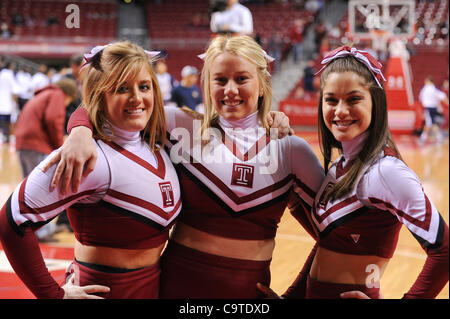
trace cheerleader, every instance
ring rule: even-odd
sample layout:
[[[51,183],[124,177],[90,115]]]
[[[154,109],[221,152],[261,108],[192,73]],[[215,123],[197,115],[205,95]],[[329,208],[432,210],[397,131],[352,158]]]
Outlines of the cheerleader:
[[[310,219],[317,235],[317,243],[295,283],[283,295],[287,298],[304,297],[306,283],[306,298],[380,298],[380,279],[395,251],[401,226],[405,225],[427,254],[425,265],[411,288],[402,298],[435,298],[449,280],[448,227],[436,208],[426,195],[416,174],[404,163],[388,129],[386,96],[382,81],[381,64],[366,52],[345,46],[328,53],[322,62],[319,108],[319,136],[327,175],[315,199]],[[333,163],[331,157],[334,148],[341,154]]]
[[[165,125],[162,96],[152,66],[152,53],[128,42],[118,42],[107,46],[94,48],[86,57],[82,107],[86,109],[94,128],[94,138],[92,142],[95,146],[98,157],[91,173],[81,180],[79,190],[62,195],[57,190],[49,191],[55,167],[44,173],[43,168],[48,162],[44,160],[25,180],[20,183],[1,210],[0,219],[0,235],[3,248],[15,272],[37,298],[158,298],[160,270],[159,264],[160,254],[169,236],[169,230],[181,209],[180,188],[176,172],[167,154],[160,147],[165,141]],[[74,259],[67,271],[66,282],[62,287],[52,278],[45,265],[34,231],[54,218],[64,209],[68,209],[68,216],[75,235]]]

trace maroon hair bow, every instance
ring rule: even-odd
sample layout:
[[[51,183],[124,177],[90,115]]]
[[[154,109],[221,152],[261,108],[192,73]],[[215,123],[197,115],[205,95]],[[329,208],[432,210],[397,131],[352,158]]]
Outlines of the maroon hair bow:
[[[382,80],[387,81],[381,71],[382,64],[373,57],[372,55],[365,51],[359,50],[355,48],[351,48],[348,46],[341,46],[330,52],[325,56],[321,63],[324,66],[314,75],[316,75],[323,71],[323,69],[327,67],[328,63],[338,58],[349,55],[353,56],[358,60],[365,64],[370,71],[373,75],[376,81],[380,88],[382,88],[381,82]]]

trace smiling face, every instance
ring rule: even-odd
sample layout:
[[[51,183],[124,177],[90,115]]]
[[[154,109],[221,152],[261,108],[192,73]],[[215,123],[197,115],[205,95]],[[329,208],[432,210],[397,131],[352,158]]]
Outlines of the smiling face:
[[[370,92],[364,82],[363,78],[353,72],[333,72],[328,75],[324,84],[322,101],[323,119],[327,128],[331,131],[337,141],[342,142],[349,141],[363,133],[369,128],[372,117],[372,100]]]
[[[213,106],[220,115],[228,120],[237,120],[257,111],[258,107],[258,99],[262,94],[262,89],[259,82],[256,65],[245,58],[226,52],[220,54],[211,62],[210,69],[211,71],[209,80],[210,94]]]
[[[106,92],[105,95],[106,106],[105,111],[106,118],[114,125],[119,128],[128,131],[140,131],[144,129],[148,122],[153,112],[154,96],[152,80],[149,72],[143,67],[135,79],[130,79],[126,82],[121,84],[116,92],[112,91]]]

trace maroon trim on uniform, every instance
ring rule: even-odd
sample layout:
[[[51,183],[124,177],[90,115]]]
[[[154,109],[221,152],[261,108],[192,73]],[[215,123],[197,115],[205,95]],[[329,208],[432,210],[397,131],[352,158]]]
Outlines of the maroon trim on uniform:
[[[291,181],[294,177],[293,173],[288,175],[285,178],[275,183],[246,196],[240,197],[237,195],[230,189],[216,176],[211,173],[206,167],[199,163],[191,163],[192,167],[193,166],[207,178],[211,182],[216,186],[223,192],[236,204],[243,204],[263,196],[267,194],[275,191],[281,188]],[[190,161],[193,161],[192,156]]]
[[[59,207],[65,205],[66,203],[81,197],[92,194],[97,190],[95,189],[89,190],[79,193],[73,195],[61,200],[43,207],[32,208],[28,206],[25,202],[25,186],[27,179],[27,177],[23,182],[20,188],[18,196],[19,208],[21,214],[40,214],[48,212],[58,208]]]
[[[243,155],[237,147],[235,143],[225,132],[220,126],[214,126],[220,130],[222,137],[222,141],[225,146],[238,158],[242,161],[247,161],[253,158],[254,157],[267,146],[270,141],[270,136],[267,135],[267,134],[263,136]],[[259,144],[264,142],[263,146],[260,150],[259,148]],[[250,153],[251,157],[248,157]]]
[[[323,214],[322,215],[318,215],[315,208],[312,210],[315,217],[318,222],[320,223],[331,214],[340,209],[353,203],[357,201],[357,196],[355,195],[353,196],[348,198],[344,200],[333,206],[329,209]]]
[[[349,171],[353,164],[354,160],[350,160],[350,162],[343,168],[344,157],[342,157],[340,161],[337,163],[336,168],[336,179],[337,179],[344,175]]]
[[[383,201],[383,200],[372,197],[369,197],[369,199],[372,203],[377,204],[382,204],[386,206],[388,208],[394,211],[397,215],[411,223],[425,230],[425,231],[429,231],[429,228],[431,223],[431,219],[432,211],[431,204],[427,196],[425,195],[424,194],[426,206],[425,215],[425,219],[422,221],[417,219],[398,209],[394,207],[391,203]]]
[[[145,209],[150,211],[165,219],[165,220],[169,220],[178,210],[181,204],[181,197],[177,202],[172,211],[166,212],[159,207],[151,203],[136,197],[123,193],[110,189],[107,190],[107,195],[123,201],[127,202]]]
[[[125,149],[119,145],[111,141],[102,141],[126,157],[148,170],[158,176],[159,178],[164,179],[166,170],[164,161],[159,151],[155,151],[154,153],[157,159],[157,168],[155,168],[150,164],[141,158],[137,156]]]
[[[295,178],[295,181],[300,188],[313,199],[315,198],[316,194],[316,192],[315,192],[311,189],[299,179],[297,178]]]
[[[398,158],[398,155],[393,148],[386,146],[384,149],[384,155],[387,156],[391,156],[397,158]]]
[[[265,188],[243,197],[240,197],[233,192],[225,183],[211,172],[203,165],[193,158],[191,154],[184,152],[182,157],[190,162],[189,163],[202,174],[213,184],[217,187],[228,197],[236,204],[240,205],[277,190],[281,188],[295,178],[295,175],[291,174],[288,175],[283,179]],[[189,168],[182,161],[183,166],[190,172]],[[258,141],[251,149],[254,147],[258,148],[257,147]],[[263,136],[262,138],[266,138],[271,139],[267,136]],[[209,188],[208,184],[202,183],[207,187]],[[223,131],[222,136],[223,138],[225,135]],[[247,154],[251,151],[249,150],[246,154]],[[173,142],[178,143],[176,140]],[[169,132],[168,134],[169,138],[170,136]],[[217,128],[221,129],[220,127]]]

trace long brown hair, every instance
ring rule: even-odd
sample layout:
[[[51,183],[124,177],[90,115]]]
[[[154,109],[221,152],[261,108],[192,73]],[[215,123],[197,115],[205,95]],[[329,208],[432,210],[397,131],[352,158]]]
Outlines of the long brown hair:
[[[153,67],[152,62],[144,50],[139,46],[127,41],[121,41],[105,47],[103,51],[95,56],[87,67],[86,74],[83,81],[83,94],[82,107],[86,108],[91,121],[94,127],[94,137],[107,140],[110,139],[103,131],[104,127],[108,125],[104,113],[105,105],[105,92],[116,92],[123,83],[129,79],[135,78],[143,68],[149,72],[152,81],[154,98],[153,109],[152,114],[145,128],[141,131],[141,135],[144,140],[148,142],[153,151],[159,148],[156,144],[165,145],[166,130],[163,99]]]
[[[336,140],[331,132],[326,126],[323,117],[323,88],[326,80],[329,74],[334,73],[353,72],[362,78],[371,95],[372,105],[372,113],[371,122],[368,129],[369,134],[360,152],[355,158],[353,165],[343,178],[332,187],[325,195],[325,200],[332,200],[340,198],[350,192],[354,187],[364,167],[373,163],[380,158],[383,149],[387,146],[393,150],[397,157],[401,158],[400,154],[392,138],[388,125],[387,101],[384,87],[380,87],[376,82],[372,74],[366,66],[352,56],[345,56],[336,59],[330,62],[321,74],[321,80],[318,115],[318,123],[320,146],[324,159],[324,168],[326,173],[332,160],[332,151],[334,147],[342,154],[342,146],[340,142]]]

